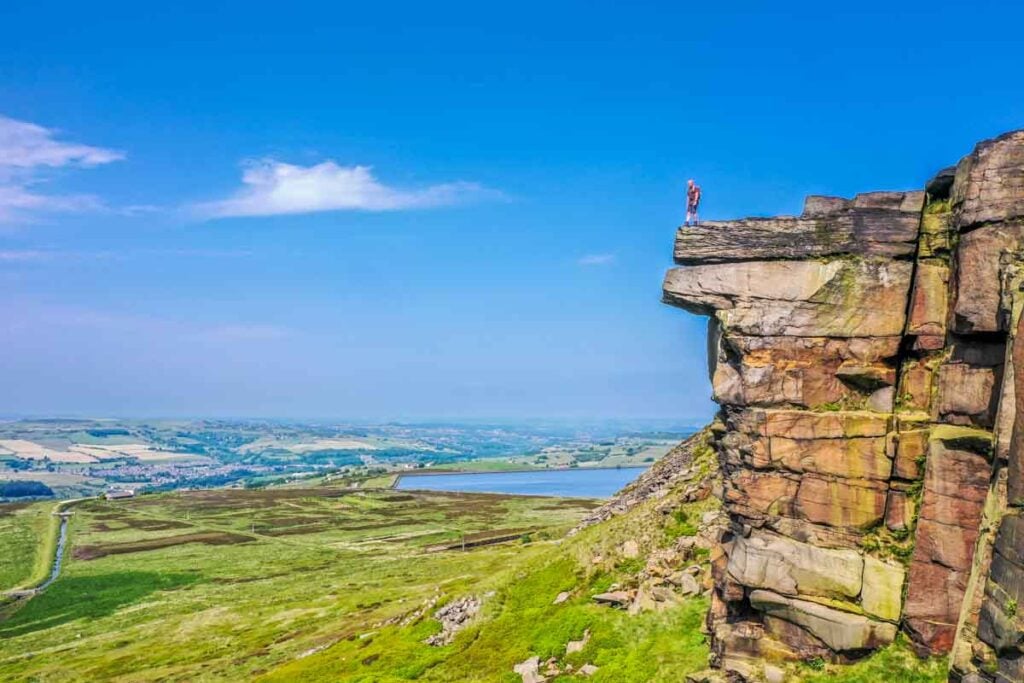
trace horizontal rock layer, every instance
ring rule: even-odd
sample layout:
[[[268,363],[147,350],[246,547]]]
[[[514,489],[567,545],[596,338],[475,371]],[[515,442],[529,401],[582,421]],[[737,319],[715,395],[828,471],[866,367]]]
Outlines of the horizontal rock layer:
[[[845,660],[886,644],[903,628],[920,654],[950,653],[953,679],[1023,680],[1024,632],[1015,607],[1024,597],[1024,522],[1024,429],[1015,418],[1024,408],[1024,342],[1016,341],[1024,300],[1024,130],[983,143],[957,165],[938,173],[921,192],[869,192],[850,199],[809,196],[802,216],[707,222],[677,231],[675,261],[664,282],[664,301],[709,318],[709,364],[714,398],[722,407],[711,441],[719,456],[723,497],[731,522],[716,568],[709,623],[715,663],[740,675],[758,670],[752,660],[822,657]]]
[[[924,196],[924,192],[890,193],[861,194],[853,200],[821,197],[808,197],[802,217],[751,218],[734,221],[706,221],[697,226],[680,228],[676,238],[675,259],[678,264],[701,264],[751,260],[806,259],[844,254],[911,258],[915,253],[919,219]]]

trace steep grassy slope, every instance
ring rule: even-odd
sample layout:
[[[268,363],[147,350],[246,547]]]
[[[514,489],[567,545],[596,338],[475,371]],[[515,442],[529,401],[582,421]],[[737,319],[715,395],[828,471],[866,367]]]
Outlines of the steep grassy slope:
[[[51,513],[55,506],[53,501],[31,503],[15,503],[0,505],[0,593],[39,582],[47,575],[56,541],[59,522]]]
[[[0,681],[235,681],[521,681],[512,667],[535,656],[551,681],[583,680],[576,673],[587,664],[597,669],[588,680],[625,682],[680,681],[707,666],[709,651],[701,628],[708,600],[676,590],[667,602],[653,602],[648,588],[658,567],[700,564],[695,582],[707,584],[708,541],[720,518],[707,476],[715,470],[709,451],[699,439],[678,456],[674,474],[627,506],[611,504],[612,516],[565,539],[565,532],[595,510],[591,501],[480,495],[352,490],[336,487],[193,491],[118,502],[88,501],[75,508],[66,573],[48,590],[0,621]],[[791,680],[894,681],[925,683],[941,680],[895,649],[849,669],[822,669],[813,663],[793,669]],[[481,608],[446,645],[435,647],[423,642],[443,629],[434,614],[443,605],[469,596],[481,600]],[[592,596],[615,589],[626,592],[640,611],[601,606]],[[473,542],[512,535],[513,542],[473,547]],[[567,655],[567,643],[584,640],[582,647]]]
[[[502,535],[532,533],[534,538],[560,535],[593,504],[586,501],[464,495],[358,492],[326,487],[315,489],[202,491],[154,496],[116,503],[94,500],[77,506],[71,529],[72,542],[65,573],[49,590],[26,603],[0,623],[0,680],[107,680],[130,674],[130,680],[242,680],[296,659],[303,653],[373,629],[375,625],[437,595],[460,594],[544,550],[544,541],[489,546],[466,552],[434,551],[433,547]]]
[[[269,672],[264,680],[283,681],[520,681],[512,667],[532,657],[540,658],[542,674],[549,662],[562,673],[550,675],[549,680],[580,680],[570,673],[588,664],[598,668],[588,680],[625,682],[678,681],[707,666],[708,649],[700,627],[708,604],[704,597],[677,598],[660,608],[633,613],[595,603],[593,596],[613,589],[628,590],[638,588],[649,556],[657,551],[686,564],[692,557],[707,558],[707,550],[677,551],[677,547],[690,547],[704,513],[718,508],[717,501],[708,496],[681,505],[681,498],[712,469],[703,441],[693,441],[699,458],[691,463],[692,448],[679,455],[685,460],[674,471],[686,470],[691,475],[666,482],[660,496],[650,496],[629,506],[616,506],[619,513],[568,538],[541,544],[532,555],[524,555],[476,586],[476,595],[483,597],[482,613],[457,635],[453,643],[436,649],[422,642],[440,627],[428,614],[374,630]],[[583,639],[586,632],[590,638],[581,650],[566,655],[567,643]],[[556,605],[558,595],[568,598]]]

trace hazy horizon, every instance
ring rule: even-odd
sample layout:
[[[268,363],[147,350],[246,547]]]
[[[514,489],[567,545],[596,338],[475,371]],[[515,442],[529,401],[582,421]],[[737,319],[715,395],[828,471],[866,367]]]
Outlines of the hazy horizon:
[[[10,5],[0,9],[0,118],[0,366],[0,413],[25,415],[254,416],[356,415],[371,418],[530,416],[703,419],[713,413],[705,359],[705,321],[658,303],[688,177],[704,189],[704,219],[799,212],[805,195],[920,188],[933,173],[967,153],[974,142],[1022,125],[1024,94],[1011,84],[1018,57],[1020,7],[862,3],[847,12],[804,2],[791,13],[760,5],[700,6],[523,3],[510,13],[468,3],[356,7],[295,5],[288,10],[184,2],[163,13],[144,6]],[[952,25],[961,35],[955,60],[942,40]],[[940,65],[948,88],[927,83]]]

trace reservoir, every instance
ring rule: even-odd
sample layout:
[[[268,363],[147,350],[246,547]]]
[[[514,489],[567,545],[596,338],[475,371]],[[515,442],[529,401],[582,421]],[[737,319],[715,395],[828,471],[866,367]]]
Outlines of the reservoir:
[[[410,489],[567,497],[607,498],[638,477],[647,468],[641,467],[624,467],[620,468],[569,469],[514,472],[459,473],[443,474],[405,474],[400,476],[395,487],[399,489]]]

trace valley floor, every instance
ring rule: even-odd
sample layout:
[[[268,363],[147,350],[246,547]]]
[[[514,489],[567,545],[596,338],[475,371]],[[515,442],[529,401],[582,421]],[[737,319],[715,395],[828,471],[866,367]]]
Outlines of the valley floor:
[[[66,565],[60,579],[39,596],[0,606],[0,681],[405,681],[521,681],[513,666],[532,657],[560,671],[548,680],[584,680],[577,672],[586,664],[596,668],[592,681],[678,681],[707,666],[708,649],[701,628],[707,599],[693,596],[637,614],[596,604],[592,595],[634,585],[650,553],[674,547],[695,531],[695,520],[718,504],[712,499],[680,506],[670,517],[653,502],[565,539],[564,533],[596,505],[596,501],[432,492],[350,489],[336,486],[203,490],[144,496],[124,501],[88,500],[75,506]],[[49,504],[4,511],[0,517],[0,545],[23,559],[0,564],[1,591],[31,578],[48,533]],[[448,644],[436,647],[423,642],[443,629],[433,615],[440,606],[468,595],[482,601],[480,611]],[[943,679],[902,667],[899,651],[876,657],[867,672],[896,681],[935,681]],[[805,668],[806,680],[865,680]],[[580,650],[566,654],[568,642],[586,640]]]

